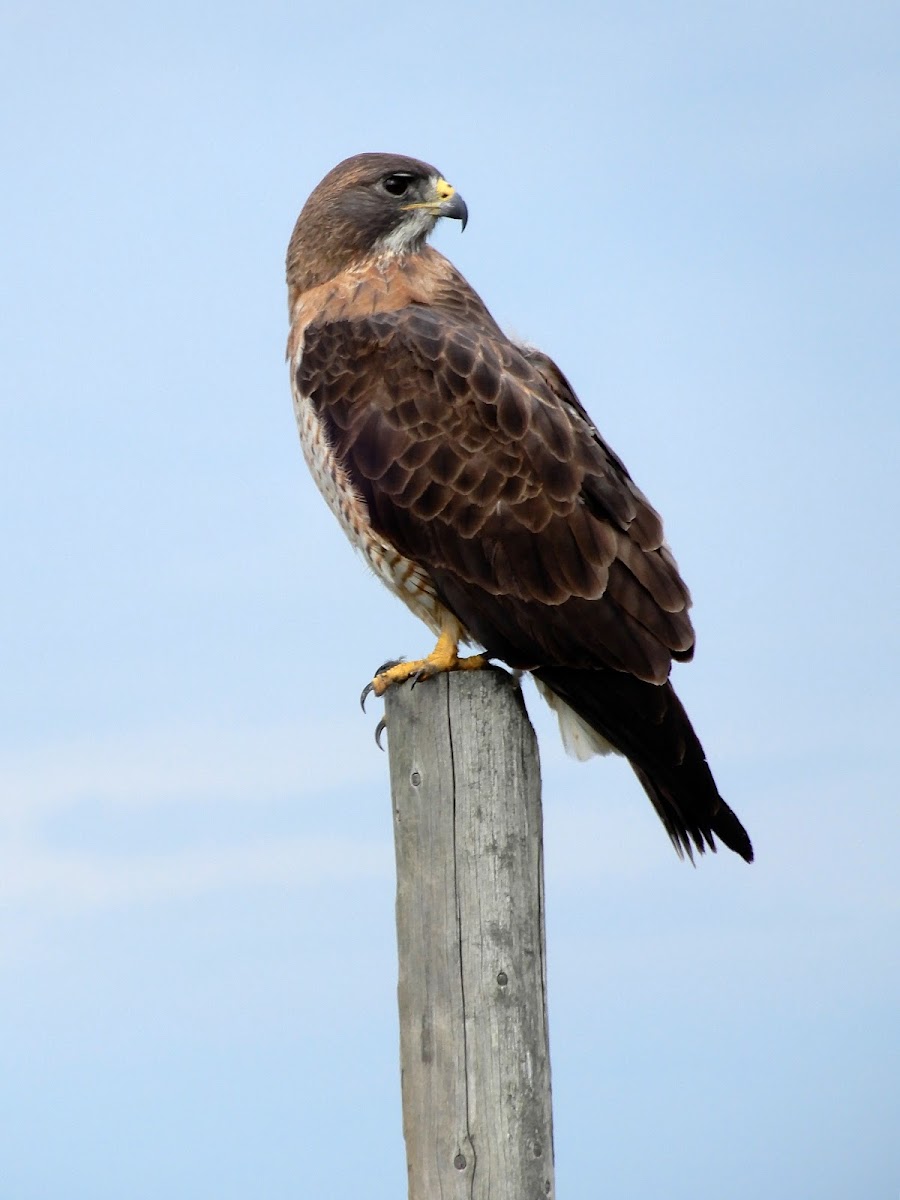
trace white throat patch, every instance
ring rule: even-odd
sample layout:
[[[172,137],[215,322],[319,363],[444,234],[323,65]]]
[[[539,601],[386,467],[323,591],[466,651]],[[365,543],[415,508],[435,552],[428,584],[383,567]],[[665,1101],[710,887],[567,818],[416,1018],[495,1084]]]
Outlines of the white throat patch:
[[[438,218],[436,213],[425,208],[414,208],[409,211],[403,222],[377,244],[377,248],[387,254],[400,254],[417,250],[431,232]]]

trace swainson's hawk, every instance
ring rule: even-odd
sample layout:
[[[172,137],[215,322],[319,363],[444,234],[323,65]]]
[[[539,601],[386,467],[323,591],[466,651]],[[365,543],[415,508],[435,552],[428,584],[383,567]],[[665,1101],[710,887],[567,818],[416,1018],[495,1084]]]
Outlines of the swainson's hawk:
[[[364,153],[338,164],[313,191],[298,218],[287,254],[290,327],[288,350],[293,397],[303,448],[312,475],[343,529],[380,578],[439,636],[429,658],[385,670],[372,681],[376,694],[415,673],[431,674],[496,659],[531,673],[558,717],[564,743],[579,759],[614,748],[628,758],[679,853],[716,849],[714,836],[749,862],[754,857],[749,837],[717,790],[702,748],[668,678],[672,660],[690,660],[694,646],[689,594],[664,537],[660,518],[601,435],[560,370],[546,355],[508,339],[460,272],[425,242],[440,216],[467,221],[466,205],[435,168],[411,157]],[[457,659],[459,642],[480,644],[486,655]]]

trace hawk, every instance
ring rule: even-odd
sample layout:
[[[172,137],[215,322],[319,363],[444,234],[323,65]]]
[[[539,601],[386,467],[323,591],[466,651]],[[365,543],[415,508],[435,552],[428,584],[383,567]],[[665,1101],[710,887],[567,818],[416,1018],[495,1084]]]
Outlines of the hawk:
[[[467,221],[463,199],[433,166],[406,156],[370,152],[349,158],[331,170],[311,193],[296,223],[286,256],[290,327],[287,351],[295,411],[306,462],[329,507],[376,574],[437,636],[437,646],[425,659],[383,667],[366,690],[381,695],[394,683],[498,661],[530,673],[557,716],[566,749],[580,759],[615,749],[629,760],[680,856],[716,849],[716,839],[750,862],[752,844],[739,820],[719,794],[701,745],[669,679],[672,660],[689,661],[694,647],[689,594],[663,535],[661,519],[605,440],[561,371],[548,356],[505,335],[466,279],[426,241],[440,217]],[[460,659],[459,643],[479,645],[484,653]]]

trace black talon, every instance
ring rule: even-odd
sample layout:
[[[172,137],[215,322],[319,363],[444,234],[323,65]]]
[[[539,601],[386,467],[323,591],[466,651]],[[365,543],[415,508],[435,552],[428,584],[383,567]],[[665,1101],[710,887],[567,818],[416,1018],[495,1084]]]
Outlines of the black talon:
[[[384,752],[384,747],[381,742],[381,737],[386,729],[386,721],[383,716],[379,721],[375,731],[375,741],[378,748]]]
[[[361,693],[360,700],[362,711],[365,712],[365,708],[366,700],[370,692],[373,691],[375,681],[381,674],[404,661],[401,657],[393,660],[388,660],[379,667],[374,674],[373,680],[368,683]]]
[[[427,667],[423,666],[411,677],[411,690],[420,682],[425,680],[431,677],[431,673]]]
[[[394,659],[388,660],[381,665],[375,672],[376,677],[386,671],[400,664],[405,660],[401,657],[399,657]]]

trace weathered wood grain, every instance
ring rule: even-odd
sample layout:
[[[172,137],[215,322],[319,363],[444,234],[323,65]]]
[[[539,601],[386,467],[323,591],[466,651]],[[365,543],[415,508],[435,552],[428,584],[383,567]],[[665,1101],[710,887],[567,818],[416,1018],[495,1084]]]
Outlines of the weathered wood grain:
[[[397,909],[402,1088],[410,1200],[545,1200],[554,1194],[550,1073],[547,1025],[540,778],[536,742],[517,686],[506,672],[489,670],[443,675],[415,686],[390,689],[386,705],[397,862]]]

